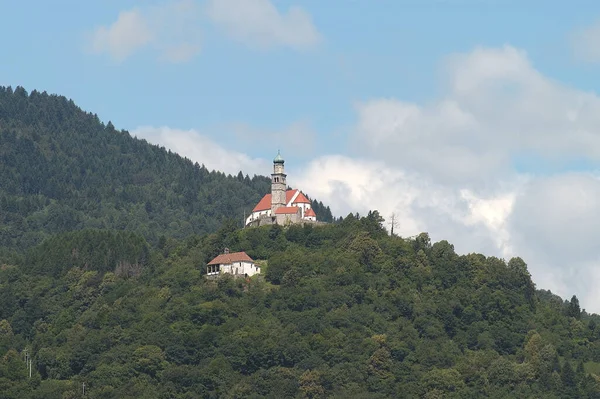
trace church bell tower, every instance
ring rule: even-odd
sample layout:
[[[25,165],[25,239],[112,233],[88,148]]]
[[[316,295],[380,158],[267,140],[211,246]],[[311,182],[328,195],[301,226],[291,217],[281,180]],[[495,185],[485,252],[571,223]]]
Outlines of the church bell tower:
[[[272,185],[271,192],[272,196],[271,207],[272,214],[274,215],[276,209],[286,206],[286,175],[284,172],[284,161],[278,150],[278,153],[273,162]]]

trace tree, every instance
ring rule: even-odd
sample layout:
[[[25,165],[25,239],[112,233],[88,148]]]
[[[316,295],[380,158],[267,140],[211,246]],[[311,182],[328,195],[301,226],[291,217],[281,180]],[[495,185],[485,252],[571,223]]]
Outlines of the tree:
[[[159,371],[163,369],[166,365],[165,357],[163,351],[158,347],[154,345],[147,345],[145,346],[141,346],[136,349],[133,354],[134,362],[134,366],[137,371],[148,374],[152,377],[155,377]]]
[[[565,388],[570,389],[575,387],[576,385],[576,375],[571,364],[569,360],[565,360],[564,364],[562,368],[561,376],[561,380]]]
[[[302,393],[302,397],[307,398],[320,398],[324,396],[325,391],[322,385],[321,380],[321,376],[319,372],[315,371],[308,370],[300,376],[300,390]]]
[[[12,347],[13,343],[14,334],[12,328],[10,324],[7,320],[3,319],[4,320],[0,320],[0,354]]]
[[[395,213],[392,213],[390,217],[390,223],[389,221],[390,227],[390,235],[393,236],[394,236],[394,228],[398,226],[398,224],[399,224]]]
[[[577,319],[580,319],[581,315],[581,311],[578,298],[574,295],[573,295],[568,305],[567,310],[567,316],[569,317],[573,317]]]

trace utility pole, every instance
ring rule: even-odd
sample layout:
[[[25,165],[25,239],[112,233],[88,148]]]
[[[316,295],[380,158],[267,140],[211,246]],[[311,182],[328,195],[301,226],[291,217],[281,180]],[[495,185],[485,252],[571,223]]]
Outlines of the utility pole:
[[[82,384],[82,393],[84,397],[85,395],[85,386],[86,388],[85,383],[84,381]]]
[[[23,351],[24,358],[26,369],[26,373],[28,373],[29,378],[32,378],[32,371],[33,357],[32,355],[26,347]]]
[[[31,358],[28,350],[27,351],[27,348],[24,349],[25,359],[26,371],[29,370],[29,378],[31,378]]]

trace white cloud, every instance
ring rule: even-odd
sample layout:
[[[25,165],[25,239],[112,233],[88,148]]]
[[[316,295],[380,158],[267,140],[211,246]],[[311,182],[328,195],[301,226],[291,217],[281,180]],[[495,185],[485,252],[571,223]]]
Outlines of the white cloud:
[[[285,46],[300,49],[313,46],[320,41],[320,36],[311,19],[310,15],[301,8],[297,6],[290,7],[285,14],[280,12],[269,0],[209,0],[206,9],[208,15],[214,23],[220,26],[232,37],[248,45],[264,48],[279,46]]]
[[[516,252],[537,261],[529,265],[532,273],[539,278],[540,286],[558,291],[569,299],[574,294],[584,294],[584,305],[596,311],[600,310],[598,303],[591,300],[596,296],[600,263],[596,236],[600,228],[600,179],[592,174],[584,173],[567,173],[547,178],[539,178],[531,181],[522,192],[508,221]]]
[[[110,54],[116,61],[122,61],[134,51],[139,48],[148,45],[153,39],[153,35],[148,26],[147,22],[138,9],[134,9],[129,11],[124,11],[120,13],[116,21],[110,27],[99,27],[95,32],[93,36],[91,45],[94,52],[99,53],[105,52]]]
[[[101,26],[92,33],[88,44],[92,52],[98,54],[108,54],[114,61],[121,62],[138,50],[149,48],[157,52],[161,60],[177,63],[187,61],[200,51],[200,34],[199,27],[201,12],[193,0],[182,0],[174,2],[168,2],[154,6],[138,7],[131,10],[121,12],[115,22],[108,26]]]
[[[571,43],[576,57],[581,60],[592,63],[600,63],[600,19],[592,25],[574,32],[571,37]]]
[[[356,137],[357,145],[370,156],[382,157],[395,166],[417,170],[436,180],[450,184],[489,185],[489,180],[505,177],[511,172],[513,155],[527,154],[550,160],[565,159],[569,157],[600,160],[600,135],[596,129],[600,124],[600,99],[596,95],[564,87],[543,76],[533,68],[524,52],[507,46],[499,49],[479,48],[468,54],[461,54],[451,58],[446,64],[447,79],[445,96],[437,102],[423,106],[405,103],[395,99],[383,99],[368,101],[358,106],[359,124]]]
[[[149,127],[140,127],[132,131],[131,134],[141,139],[146,139],[148,142],[162,146],[174,152],[195,162],[203,164],[210,170],[216,170],[235,175],[241,170],[245,174],[254,175],[252,174],[265,175],[270,170],[271,166],[268,161],[260,159],[253,159],[246,155],[230,149],[224,148],[216,143],[210,138],[194,130],[188,130],[174,129],[167,127]]]

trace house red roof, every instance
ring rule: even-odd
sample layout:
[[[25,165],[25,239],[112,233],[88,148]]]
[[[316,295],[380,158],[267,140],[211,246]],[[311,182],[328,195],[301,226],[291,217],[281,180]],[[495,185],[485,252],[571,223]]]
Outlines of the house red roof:
[[[313,209],[311,208],[310,208],[305,211],[305,216],[310,217],[315,217],[316,219],[316,215]]]
[[[271,209],[271,201],[272,195],[269,193],[264,196],[254,208],[251,212],[257,212],[264,211],[270,209]]]
[[[295,214],[299,212],[301,208],[297,207],[280,207],[275,210],[275,214]]]
[[[297,197],[294,202],[294,204],[299,203],[306,203],[310,204],[311,203],[306,197],[303,193],[299,192],[298,196]]]
[[[286,191],[286,204],[290,202],[295,194],[297,190],[295,189],[291,189]]]
[[[271,205],[272,197],[271,193],[264,196],[254,208],[251,212],[258,212],[267,210],[271,209]],[[290,202],[298,189],[291,189],[286,191],[286,204]],[[302,193],[299,194],[294,203],[310,203]]]
[[[238,262],[245,261],[254,262],[252,258],[251,258],[244,252],[237,252],[233,253],[228,253],[219,255],[209,262],[207,265],[224,264],[230,264],[234,262]]]

